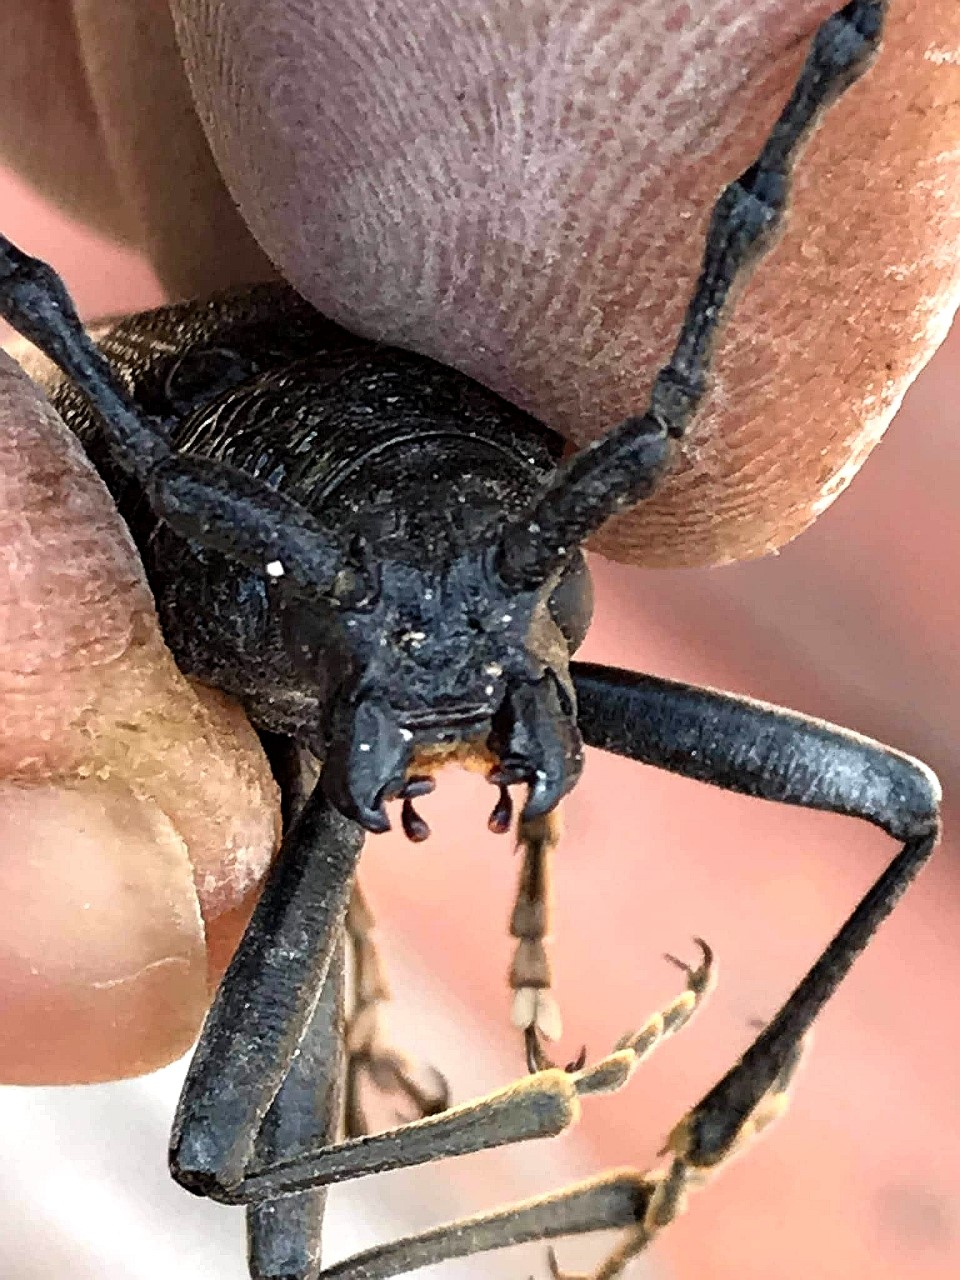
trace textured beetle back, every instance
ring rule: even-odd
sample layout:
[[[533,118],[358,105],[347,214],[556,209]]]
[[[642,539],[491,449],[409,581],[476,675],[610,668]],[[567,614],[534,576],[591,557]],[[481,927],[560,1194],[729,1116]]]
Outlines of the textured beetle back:
[[[558,460],[563,441],[537,421],[467,377],[426,358],[358,338],[317,313],[287,285],[264,285],[197,303],[170,305],[97,329],[98,344],[143,409],[165,424],[179,450],[225,461],[280,490],[339,527],[359,520],[368,536],[403,540],[413,561],[462,545],[474,532],[470,516],[480,508],[506,517],[519,514]],[[51,398],[105,479],[143,550],[158,523],[135,489],[114,468],[87,400],[59,375],[47,385]],[[402,509],[408,518],[397,523],[396,512]]]

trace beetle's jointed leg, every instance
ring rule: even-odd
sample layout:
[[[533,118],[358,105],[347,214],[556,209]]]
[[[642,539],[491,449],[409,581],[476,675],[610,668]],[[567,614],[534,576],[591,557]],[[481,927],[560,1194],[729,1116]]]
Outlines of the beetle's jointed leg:
[[[543,1051],[542,1038],[558,1040],[562,1032],[560,1009],[552,990],[552,975],[545,940],[549,932],[550,902],[550,860],[562,834],[561,810],[556,809],[542,817],[520,821],[518,825],[518,847],[522,854],[522,863],[510,925],[510,934],[518,940],[507,979],[514,994],[511,1013],[512,1022],[524,1035],[528,1070],[537,1071],[554,1065]]]
[[[700,1183],[781,1112],[810,1026],[870,939],[929,857],[938,839],[940,790],[936,777],[922,763],[854,733],[785,710],[731,695],[616,669],[573,663],[572,671],[579,704],[579,727],[587,744],[737,792],[782,803],[855,816],[879,826],[903,845],[900,852],[875,882],[777,1014],[728,1073],[673,1130],[666,1145],[673,1161],[645,1212],[645,1222],[628,1243],[630,1253],[642,1248],[651,1228],[659,1229],[682,1208],[685,1190]],[[602,1267],[595,1280],[617,1274]]]
[[[343,1079],[344,979],[344,937],[332,957],[318,1002],[300,1040],[288,1072],[258,1130],[250,1166],[266,1165],[293,1149],[336,1141],[340,1123]],[[321,1187],[296,1195],[247,1205],[248,1266],[252,1280],[313,1280],[321,1264],[322,1233],[328,1188]]]
[[[383,1025],[383,1008],[391,1000],[391,994],[375,938],[375,920],[359,884],[355,881],[346,918],[346,930],[353,952],[352,1002],[346,1029],[347,1062],[345,1116],[347,1137],[358,1137],[371,1131],[360,1098],[364,1076],[377,1089],[385,1093],[399,1092],[412,1105],[416,1119],[436,1115],[449,1106],[449,1090],[445,1077],[434,1068],[428,1068],[431,1083],[425,1086],[420,1079],[422,1073],[410,1059],[386,1040]]]
[[[684,1133],[697,1109],[688,1114],[673,1131],[660,1155],[670,1155],[669,1162],[660,1169],[642,1176],[649,1187],[649,1197],[636,1221],[621,1241],[591,1273],[572,1273],[562,1270],[552,1249],[548,1253],[553,1280],[616,1280],[630,1260],[647,1248],[657,1234],[677,1218],[686,1209],[689,1192],[700,1188],[729,1161],[784,1113],[788,1104],[790,1089],[806,1045],[805,1039],[799,1043],[779,1074],[744,1122],[722,1160],[709,1166],[699,1166],[691,1161],[676,1137]]]
[[[258,1133],[281,1091],[327,981],[329,969],[342,944],[344,918],[364,834],[359,826],[336,812],[317,786],[285,838],[253,915],[208,1013],[180,1098],[171,1137],[170,1162],[174,1178],[199,1195],[242,1178],[255,1158]]]
[[[878,826],[902,844],[901,850],[866,894],[783,1007],[736,1065],[691,1114],[682,1151],[695,1164],[708,1165],[725,1159],[740,1129],[790,1060],[818,1014],[932,852],[939,835],[940,783],[925,765],[870,739],[800,714],[732,695],[617,669],[574,662],[572,672],[578,700],[580,729],[587,744],[730,790],[768,800],[861,818]]]
[[[611,1252],[597,1270],[583,1280],[616,1280],[629,1260],[645,1248],[658,1232],[684,1210],[687,1193],[704,1182],[706,1173],[686,1168],[677,1156],[662,1170],[646,1174],[624,1169],[590,1179],[557,1192],[452,1223],[359,1253],[321,1272],[317,1280],[384,1280],[424,1266],[518,1244],[626,1227],[628,1232],[620,1247]],[[797,1058],[795,1054],[743,1129],[740,1146],[782,1112]],[[572,1084],[578,1078],[553,1070],[544,1074]],[[551,1266],[557,1276],[563,1275],[551,1253]]]
[[[197,1189],[224,1203],[255,1203],[358,1177],[560,1133],[579,1118],[581,1097],[617,1091],[625,1086],[637,1067],[665,1037],[683,1026],[711,986],[712,965],[708,947],[701,943],[703,958],[697,967],[682,966],[687,976],[687,990],[638,1030],[623,1037],[610,1054],[577,1072],[551,1068],[527,1076],[487,1096],[382,1133],[290,1153],[267,1166],[249,1167],[238,1175],[231,1167],[218,1177],[208,1177]]]
[[[259,1127],[251,1156],[252,1167],[270,1162],[290,1149],[336,1141],[341,1115],[344,1049],[345,939],[342,935],[332,954],[317,1003],[307,1022],[287,1072]],[[328,1189],[317,1188],[302,1194],[246,1206],[249,1275],[255,1280],[313,1280],[321,1264],[322,1233]],[[261,733],[261,739],[280,789],[284,832],[291,832],[318,782],[318,764],[312,756],[287,738]]]
[[[694,967],[673,960],[687,974],[686,990],[636,1032],[623,1037],[613,1052],[593,1065],[573,1073],[550,1067],[486,1098],[395,1131],[278,1161],[271,1169],[257,1169],[237,1185],[214,1193],[218,1199],[231,1203],[270,1200],[313,1186],[560,1132],[578,1119],[581,1097],[617,1091],[627,1083],[638,1066],[665,1038],[685,1025],[712,986],[713,966],[709,948],[701,941],[701,962]],[[375,1248],[321,1272],[321,1278],[363,1280],[392,1276],[428,1264],[524,1242],[614,1227],[643,1225],[652,1206],[665,1213],[661,1175],[642,1176],[629,1171],[599,1177],[556,1194],[436,1228],[421,1235]],[[674,1196],[673,1214],[682,1207]]]

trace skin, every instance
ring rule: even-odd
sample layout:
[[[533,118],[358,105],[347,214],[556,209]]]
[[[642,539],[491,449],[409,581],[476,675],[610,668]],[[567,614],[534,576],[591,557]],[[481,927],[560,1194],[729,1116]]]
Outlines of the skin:
[[[508,25],[500,8],[436,5],[436,27],[415,69],[423,120],[354,102],[341,76],[334,8],[265,4],[192,4],[156,5],[44,2],[0,9],[8,76],[0,88],[0,150],[37,188],[95,227],[148,253],[166,294],[185,297],[280,270],[323,310],[360,331],[405,343],[463,367],[583,442],[635,407],[668,346],[697,260],[704,217],[717,188],[753,155],[800,62],[801,42],[834,5],[763,2],[735,26],[741,5],[697,5],[674,23],[675,6],[578,3],[557,27],[607,31],[584,75],[570,151],[598,158],[589,173],[551,161],[557,141],[529,124],[538,171],[560,174],[533,195],[510,124],[491,130],[486,61],[496,56],[507,84],[523,85],[518,119],[535,122],[534,62],[524,24]],[[236,712],[179,677],[160,647],[130,547],[68,439],[53,433],[28,384],[6,363],[0,370],[0,547],[18,549],[1,562],[0,848],[26,848],[30,857],[0,860],[0,890],[12,922],[0,953],[0,999],[22,1034],[0,1048],[0,1076],[15,1083],[102,1079],[152,1069],[186,1049],[276,839],[267,775]],[[955,284],[958,188],[950,163],[960,125],[947,51],[956,47],[960,24],[953,4],[899,0],[885,60],[832,116],[805,156],[789,233],[746,291],[719,357],[713,405],[689,447],[687,471],[603,548],[636,563],[718,562],[756,554],[800,531],[855,472],[908,382],[944,334]],[[350,41],[365,81],[382,87],[405,25],[401,17],[378,28],[350,13]],[[567,975],[570,1022],[597,1047],[620,1032],[626,995],[609,1027],[590,1026],[590,1000]],[[629,658],[601,636],[590,655],[686,676],[655,651]],[[694,31],[700,34],[695,93],[676,90]],[[688,912],[679,910],[664,947],[691,932]],[[449,92],[452,66],[462,69],[463,102]],[[190,86],[209,129],[210,150],[192,109]],[[137,301],[100,296],[98,311]],[[271,257],[256,248],[233,199]],[[643,73],[616,80],[622,59]],[[324,10],[321,28],[295,15]],[[397,849],[382,840],[374,868]],[[608,108],[610,82],[620,85],[615,113]],[[638,623],[617,598],[622,627]],[[842,693],[823,712],[843,717]],[[407,921],[431,912],[407,903]],[[50,75],[27,74],[41,57]],[[897,552],[892,531],[880,557]]]

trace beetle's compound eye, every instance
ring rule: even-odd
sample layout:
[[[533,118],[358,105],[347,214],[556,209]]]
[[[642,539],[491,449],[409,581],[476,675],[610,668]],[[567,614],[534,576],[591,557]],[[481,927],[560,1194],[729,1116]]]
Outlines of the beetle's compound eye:
[[[578,554],[565,569],[557,585],[548,600],[550,614],[567,642],[571,653],[577,650],[585,638],[592,618],[594,601],[591,575],[582,552]]]

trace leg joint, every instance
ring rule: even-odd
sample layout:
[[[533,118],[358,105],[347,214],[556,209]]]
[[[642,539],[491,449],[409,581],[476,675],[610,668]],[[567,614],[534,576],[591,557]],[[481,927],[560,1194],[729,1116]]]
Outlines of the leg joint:
[[[224,1203],[233,1203],[231,1196],[231,1184],[226,1181],[219,1172],[207,1169],[194,1169],[182,1167],[175,1153],[171,1152],[169,1166],[172,1178],[185,1190],[196,1196]]]
[[[826,22],[815,37],[813,56],[820,73],[833,77],[844,72],[858,72],[865,61],[871,57],[877,46],[881,35],[886,0],[853,0]]]
[[[938,837],[940,829],[940,806],[942,791],[937,775],[922,762],[908,757],[895,757],[901,765],[894,780],[890,799],[891,815],[885,826],[891,836],[909,842]]]

